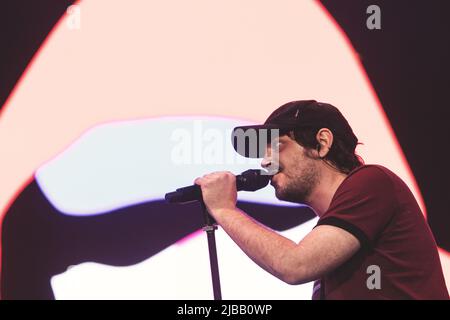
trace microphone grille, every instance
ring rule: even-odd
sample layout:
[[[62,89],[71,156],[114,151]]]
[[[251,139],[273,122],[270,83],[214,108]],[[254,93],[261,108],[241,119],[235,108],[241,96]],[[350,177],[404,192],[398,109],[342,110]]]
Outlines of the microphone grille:
[[[249,169],[251,170],[244,171],[241,175],[237,176],[236,185],[238,191],[254,191],[258,190],[267,186],[272,176],[267,171],[256,169]]]

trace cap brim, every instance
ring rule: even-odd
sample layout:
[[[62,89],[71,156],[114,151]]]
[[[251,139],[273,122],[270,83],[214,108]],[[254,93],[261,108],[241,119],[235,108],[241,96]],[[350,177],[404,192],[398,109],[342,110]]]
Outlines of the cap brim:
[[[281,132],[292,129],[292,126],[288,126],[272,124],[265,124],[261,125],[240,126],[233,129],[231,138],[233,147],[237,153],[246,158],[263,158],[268,144],[275,138],[280,136]]]

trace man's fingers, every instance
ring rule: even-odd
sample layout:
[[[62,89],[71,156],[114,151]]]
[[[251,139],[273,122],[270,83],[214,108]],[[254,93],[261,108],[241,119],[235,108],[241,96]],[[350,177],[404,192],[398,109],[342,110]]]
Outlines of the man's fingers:
[[[206,174],[204,176],[196,178],[194,181],[195,184],[200,185],[207,183],[208,181],[212,181],[218,178],[224,178],[228,176],[230,177],[235,175],[228,171],[220,171],[218,172],[214,172]]]
[[[196,178],[194,181],[195,184],[200,185],[204,184],[206,181],[210,180],[212,174],[207,174],[201,177]]]

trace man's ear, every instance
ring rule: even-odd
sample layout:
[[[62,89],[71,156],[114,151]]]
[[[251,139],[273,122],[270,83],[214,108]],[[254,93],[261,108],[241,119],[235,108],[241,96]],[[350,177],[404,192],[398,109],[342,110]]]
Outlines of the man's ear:
[[[327,128],[322,128],[317,132],[316,137],[318,143],[317,144],[317,154],[321,159],[325,158],[329,151],[332,145],[333,141],[333,133]]]

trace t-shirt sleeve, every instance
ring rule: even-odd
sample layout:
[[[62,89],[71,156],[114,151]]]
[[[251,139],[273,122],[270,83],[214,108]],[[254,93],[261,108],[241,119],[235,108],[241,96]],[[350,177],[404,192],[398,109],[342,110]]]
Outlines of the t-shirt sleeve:
[[[375,166],[368,166],[360,169],[355,172],[345,180],[338,189],[333,199],[329,208],[319,220],[317,225],[331,225],[342,228],[355,236],[360,242],[363,248],[371,247],[392,218],[396,211],[395,188],[390,176],[381,169]]]

